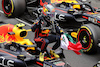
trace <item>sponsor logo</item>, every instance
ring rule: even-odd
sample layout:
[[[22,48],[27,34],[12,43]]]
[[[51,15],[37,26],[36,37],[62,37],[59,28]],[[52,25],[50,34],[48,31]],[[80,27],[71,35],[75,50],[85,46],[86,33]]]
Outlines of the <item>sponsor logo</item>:
[[[88,17],[88,20],[92,22],[95,22],[96,24],[97,20],[98,19],[94,18]]]
[[[4,66],[5,67],[14,67],[14,61],[12,60],[6,60],[4,56],[3,58],[1,55],[0,60],[0,65]]]
[[[65,17],[63,14],[59,14],[55,13],[55,20],[65,20],[64,16]]]

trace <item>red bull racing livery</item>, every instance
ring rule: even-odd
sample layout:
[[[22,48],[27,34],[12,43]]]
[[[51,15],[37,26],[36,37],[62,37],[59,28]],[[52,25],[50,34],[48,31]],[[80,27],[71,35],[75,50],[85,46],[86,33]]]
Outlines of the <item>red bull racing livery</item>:
[[[40,48],[37,47],[35,43],[35,42],[28,40],[30,39],[25,39],[25,38],[27,35],[28,31],[32,31],[29,29],[27,30],[21,27],[26,26],[22,23],[19,23],[15,25],[9,24],[2,22],[0,22],[0,26],[1,24],[0,29],[0,67],[24,67],[36,66],[41,67],[48,67],[46,66],[51,67],[51,66],[54,67],[71,67],[69,66],[71,65],[67,64],[66,63],[63,56],[61,55],[63,55],[62,51],[63,53],[62,49],[60,53],[57,53],[63,58],[58,58],[57,60],[54,56],[48,57],[47,52],[44,58],[44,61],[43,62],[39,60],[39,58]]]
[[[99,37],[100,32],[98,31],[100,26],[100,9],[96,8],[96,9],[90,5],[90,2],[85,2],[82,0],[83,1],[77,0],[20,0],[22,1],[18,0],[17,1],[17,2],[14,0],[2,0],[2,7],[4,12],[7,17],[13,16],[17,16],[22,14],[24,12],[28,13],[30,16],[30,17],[25,16],[24,18],[31,22],[33,22],[34,18],[35,18],[35,19],[41,15],[41,7],[46,4],[52,4],[55,8],[55,20],[59,23],[60,27],[65,28],[67,27],[69,32],[75,31],[76,32],[74,37],[76,38],[76,41],[80,41],[83,47],[82,51],[85,53],[92,53],[98,51],[96,50],[99,45],[98,46],[100,37],[100,35]],[[23,10],[23,12],[18,12],[19,9]],[[22,3],[21,8],[19,3]],[[5,8],[8,7],[9,9]],[[10,14],[7,14],[9,13],[10,11]],[[6,13],[7,11],[8,13]],[[77,36],[76,34],[77,32]]]

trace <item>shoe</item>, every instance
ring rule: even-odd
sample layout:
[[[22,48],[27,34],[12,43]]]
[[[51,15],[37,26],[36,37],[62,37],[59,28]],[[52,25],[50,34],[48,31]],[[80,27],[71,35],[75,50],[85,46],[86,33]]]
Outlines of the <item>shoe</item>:
[[[56,59],[59,58],[59,55],[54,52],[54,50],[50,50],[50,54],[53,55]]]
[[[39,59],[42,63],[44,60],[44,53],[40,52]]]

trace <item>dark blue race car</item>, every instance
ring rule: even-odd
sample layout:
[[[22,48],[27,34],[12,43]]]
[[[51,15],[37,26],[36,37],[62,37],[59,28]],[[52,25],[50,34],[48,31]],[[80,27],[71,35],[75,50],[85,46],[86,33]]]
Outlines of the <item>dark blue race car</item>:
[[[66,31],[70,31],[70,30],[75,32],[75,30],[77,34],[73,34],[74,33],[70,34],[76,38],[76,42],[77,41],[80,41],[83,47],[82,51],[85,53],[95,53],[97,50],[97,48],[99,45],[100,40],[99,42],[100,36],[99,37],[100,32],[98,31],[100,28],[99,29],[100,21],[100,9],[92,7],[90,4],[85,2],[86,3],[84,3],[77,1],[77,3],[71,2],[68,3],[64,2],[56,4],[55,3],[56,15],[55,20],[59,21],[57,22],[62,26],[60,27],[67,28],[69,29]],[[76,37],[74,36],[76,35]]]
[[[100,9],[97,8],[97,9],[91,6],[90,3],[91,2],[82,2],[86,0],[64,0],[66,1],[60,0],[61,1],[57,0],[56,1],[54,0],[20,0],[22,1],[18,0],[17,1],[17,2],[14,0],[2,0],[2,7],[5,15],[8,17],[21,15],[22,13],[26,14],[24,16],[24,18],[27,20],[31,22],[33,22],[33,20],[37,18],[42,13],[38,12],[41,7],[42,7],[44,3],[45,4],[51,3],[55,7],[56,11],[55,16],[55,20],[59,23],[60,27],[65,28],[69,28],[66,30],[71,32],[73,31],[77,33],[72,34],[70,34],[76,38],[76,41],[80,41],[83,47],[82,51],[86,53],[92,53],[97,51],[97,48],[99,45],[98,46],[100,39],[99,33],[100,34],[99,30],[100,22]],[[20,9],[20,13],[19,11]]]

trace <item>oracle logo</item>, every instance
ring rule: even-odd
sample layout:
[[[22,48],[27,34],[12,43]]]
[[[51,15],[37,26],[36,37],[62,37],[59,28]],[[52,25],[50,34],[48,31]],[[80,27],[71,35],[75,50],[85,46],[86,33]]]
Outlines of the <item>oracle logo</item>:
[[[5,67],[14,67],[14,61],[12,60],[6,60],[4,56],[3,58],[1,55],[0,60],[0,65],[4,66]]]

